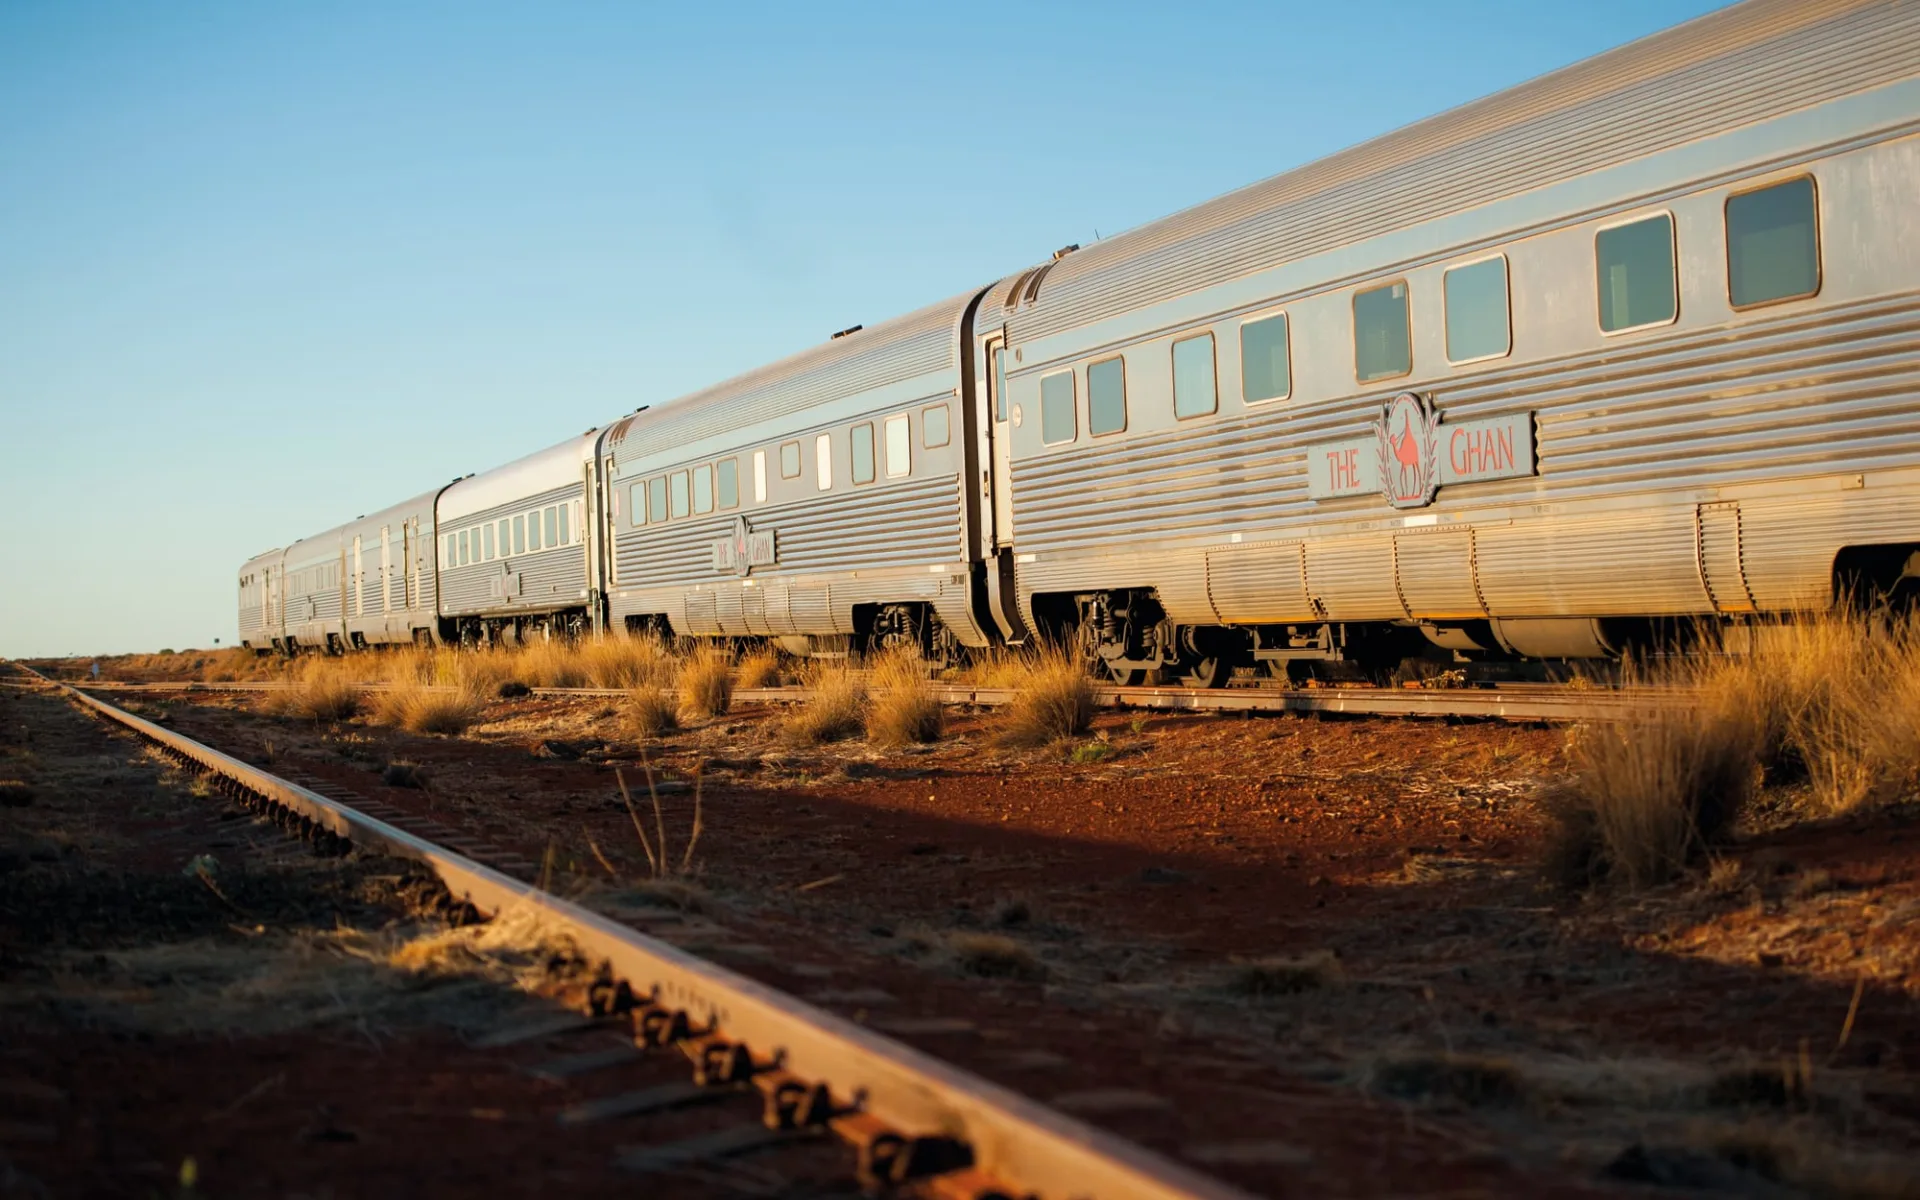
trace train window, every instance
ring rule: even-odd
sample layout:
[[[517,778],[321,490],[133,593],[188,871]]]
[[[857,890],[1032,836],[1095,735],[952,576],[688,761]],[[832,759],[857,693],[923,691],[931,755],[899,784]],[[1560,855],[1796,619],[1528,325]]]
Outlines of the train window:
[[[801,473],[801,449],[799,441],[784,442],[780,449],[781,478],[797,478]]]
[[[483,554],[482,531],[480,527],[476,527],[471,530],[472,559],[475,564],[485,561]],[[337,568],[336,571],[336,579],[337,583]]]
[[[690,513],[691,507],[690,484],[687,470],[672,472],[669,476],[669,515],[675,519],[687,517]]]
[[[922,410],[923,447],[930,449],[947,446],[950,441],[950,416],[948,406],[943,404],[928,407]]]
[[[996,401],[996,411],[995,418],[998,422],[1008,420],[1006,377],[1006,348],[1002,345],[995,348],[993,355],[994,360],[993,383]]]
[[[767,494],[767,484],[766,455],[764,450],[755,450],[753,457],[753,488],[754,502],[758,504],[765,503]]]
[[[500,556],[505,557],[510,553],[511,537],[511,524],[509,518],[501,518],[498,523],[498,543]]]
[[[1077,435],[1075,379],[1072,371],[1067,371],[1043,377],[1041,381],[1041,414],[1042,440],[1044,444],[1060,444],[1074,441]]]
[[[546,548],[554,548],[561,544],[557,528],[557,509],[550,506],[544,510],[544,536],[543,543]]]
[[[493,525],[490,521],[483,529],[484,555],[486,561],[491,561],[496,558],[494,542],[495,530]]]
[[[1458,364],[1508,355],[1511,349],[1510,306],[1507,262],[1502,254],[1449,269],[1443,275],[1447,356],[1450,363]]]
[[[457,535],[449,533],[446,539],[446,557],[445,566],[450,567],[458,565],[457,544]],[[296,573],[296,582],[299,575]]]
[[[522,554],[526,552],[525,521],[524,515],[516,515],[513,519],[513,553]]]
[[[1357,380],[1364,382],[1406,375],[1412,370],[1407,285],[1403,280],[1378,287],[1356,293],[1353,300],[1353,310]]]
[[[1177,419],[1214,413],[1218,406],[1214,337],[1208,333],[1174,342],[1172,349],[1173,356],[1174,408]]]
[[[888,478],[899,478],[908,476],[911,472],[910,437],[910,419],[906,414],[888,417],[884,423],[885,445],[885,473]]]
[[[541,515],[537,510],[527,514],[528,520],[528,548],[529,552],[538,551],[543,547],[541,533]]]
[[[648,484],[649,503],[648,510],[650,523],[660,523],[668,520],[668,492],[666,476],[659,476],[650,480]]]
[[[1737,309],[1811,296],[1820,290],[1820,274],[1815,191],[1812,177],[1803,177],[1728,197],[1725,209],[1730,304]]]
[[[713,470],[710,464],[702,464],[693,468],[691,475],[693,511],[697,514],[711,513],[714,507],[713,484]]]
[[[1597,231],[1595,245],[1600,327],[1605,332],[1616,332],[1670,323],[1677,317],[1674,234],[1671,215],[1663,214]]]
[[[558,545],[572,545],[572,538],[570,530],[570,504],[562,504],[557,507],[558,519]]]
[[[832,485],[832,466],[831,439],[829,434],[823,433],[816,437],[816,465],[818,490],[829,490]]]
[[[856,484],[872,483],[876,476],[874,427],[869,421],[851,427],[851,459],[852,481]]]
[[[1284,313],[1244,323],[1240,328],[1243,401],[1251,403],[1286,397],[1290,392],[1290,365],[1288,319]]]
[[[644,524],[646,520],[646,483],[642,481],[631,485],[629,489],[629,523],[635,527]]]
[[[469,531],[461,531],[458,536],[458,546],[459,550],[458,563],[463,566],[469,564]]]
[[[718,495],[718,506],[723,509],[731,509],[739,506],[739,496],[738,463],[736,458],[729,457],[716,464],[716,476]]]
[[[1090,435],[1098,436],[1123,431],[1127,424],[1124,360],[1118,356],[1090,364],[1088,371],[1088,410]]]

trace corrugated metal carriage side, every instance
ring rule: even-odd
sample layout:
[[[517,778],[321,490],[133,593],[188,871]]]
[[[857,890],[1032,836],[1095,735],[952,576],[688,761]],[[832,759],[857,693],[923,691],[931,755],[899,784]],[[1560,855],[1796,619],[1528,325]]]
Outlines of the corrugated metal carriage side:
[[[1624,617],[1746,617],[1827,601],[1836,585],[1911,592],[1920,573],[1920,361],[1912,334],[1920,318],[1920,238],[1909,197],[1920,184],[1920,10],[1913,6],[1757,3],[1711,16],[1066,257],[1008,314],[1022,604],[1028,621],[1084,633],[1121,678],[1166,668],[1218,683],[1220,663],[1252,653],[1275,664],[1348,656],[1350,636],[1397,655],[1415,628],[1449,649],[1553,656],[1617,651]],[[1498,283],[1498,340],[1476,352],[1454,345],[1455,281],[1471,266]],[[1662,240],[1671,299],[1649,319],[1609,321],[1627,274],[1658,265]],[[1400,361],[1369,383],[1362,300],[1396,308]],[[1736,214],[1796,204],[1806,216],[1746,242]],[[1604,263],[1611,229],[1639,236],[1643,260]],[[1397,470],[1428,481],[1405,498],[1382,496]],[[1803,265],[1810,283],[1771,286]],[[1521,461],[1491,464],[1518,441]]]
[[[663,628],[694,635],[785,637],[794,649],[836,651],[856,640],[916,638],[929,652],[953,642],[982,647],[989,637],[975,610],[978,553],[969,530],[979,503],[971,487],[973,418],[961,358],[977,289],[895,320],[847,335],[748,375],[625,420],[610,430],[601,457],[611,547],[610,618],[618,628]]]
[[[592,479],[589,474],[599,430],[593,430],[496,469],[454,482],[440,494],[437,504],[433,556],[438,559],[440,632],[443,639],[473,642],[553,634],[578,635],[593,625],[598,598],[588,536]]]

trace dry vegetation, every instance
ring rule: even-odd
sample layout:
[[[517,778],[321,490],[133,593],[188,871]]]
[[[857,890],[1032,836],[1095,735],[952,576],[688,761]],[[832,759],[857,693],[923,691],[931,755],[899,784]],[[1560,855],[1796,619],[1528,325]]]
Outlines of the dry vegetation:
[[[873,661],[871,668],[872,701],[866,719],[868,739],[881,746],[895,746],[938,741],[944,728],[944,709],[930,683],[926,663],[910,649],[883,654]]]
[[[782,732],[792,742],[804,745],[838,741],[856,737],[864,729],[869,697],[866,681],[844,662],[825,661],[812,665],[803,678],[813,694],[786,717]]]
[[[630,734],[639,739],[656,738],[679,727],[678,715],[673,697],[664,689],[652,683],[635,688],[628,698],[625,710],[625,721]]]
[[[1692,658],[1637,671],[1637,682],[1691,689],[1690,703],[1653,706],[1623,722],[1583,730],[1570,748],[1571,775],[1548,789],[1545,799],[1561,830],[1552,852],[1552,869],[1564,882],[1577,886],[1612,877],[1635,887],[1663,881],[1698,859],[1764,795],[1773,808],[1796,818],[1822,818],[1854,812],[1912,795],[1920,778],[1920,625],[1910,622],[1875,636],[1861,620],[1824,614],[1765,629],[1751,654]]]
[[[1081,661],[1061,646],[1042,646],[1029,655],[1001,659],[990,668],[997,682],[987,686],[1013,687],[1017,694],[1001,713],[1001,739],[1010,746],[1040,746],[1082,736],[1090,726],[1095,711],[1093,685]]]
[[[733,689],[732,666],[730,656],[721,646],[705,645],[694,651],[679,668],[679,689],[683,711],[697,718],[709,718],[725,714],[730,709]]]

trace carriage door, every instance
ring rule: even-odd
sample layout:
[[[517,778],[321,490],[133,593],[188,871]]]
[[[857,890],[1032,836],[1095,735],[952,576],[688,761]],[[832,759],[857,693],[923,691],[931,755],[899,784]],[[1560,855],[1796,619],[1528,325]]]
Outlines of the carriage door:
[[[382,526],[381,534],[379,578],[380,596],[380,611],[384,614],[391,613],[391,582],[392,578],[391,533],[391,526]]]
[[[1004,334],[996,334],[986,340],[986,392],[987,419],[981,423],[990,430],[989,463],[987,484],[991,500],[990,512],[991,540],[982,549],[990,556],[994,550],[1011,545],[1013,538],[1013,513],[1010,474],[1010,436],[1009,403],[1006,393],[1006,347]]]

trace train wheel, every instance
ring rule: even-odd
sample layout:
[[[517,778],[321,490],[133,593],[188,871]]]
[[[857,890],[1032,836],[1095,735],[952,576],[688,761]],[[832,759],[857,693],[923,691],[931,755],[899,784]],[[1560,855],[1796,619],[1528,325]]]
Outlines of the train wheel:
[[[1193,661],[1186,672],[1180,676],[1181,683],[1187,687],[1203,689],[1225,688],[1231,680],[1233,669],[1232,661],[1225,656],[1217,654]]]

